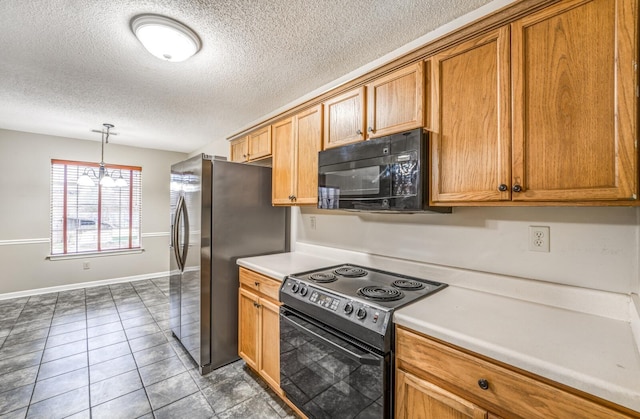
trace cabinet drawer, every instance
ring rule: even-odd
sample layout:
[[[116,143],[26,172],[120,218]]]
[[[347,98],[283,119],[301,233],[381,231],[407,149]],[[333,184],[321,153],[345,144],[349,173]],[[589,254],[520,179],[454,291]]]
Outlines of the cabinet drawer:
[[[417,374],[446,385],[452,392],[469,399],[483,407],[507,417],[540,418],[626,418],[630,417],[597,403],[517,372],[487,361],[398,327],[397,332],[396,355],[399,360],[400,367],[405,366]]]
[[[242,267],[240,267],[239,274],[239,278],[241,287],[247,288],[258,292],[276,301],[279,301],[279,289],[281,285],[281,282],[270,278]]]

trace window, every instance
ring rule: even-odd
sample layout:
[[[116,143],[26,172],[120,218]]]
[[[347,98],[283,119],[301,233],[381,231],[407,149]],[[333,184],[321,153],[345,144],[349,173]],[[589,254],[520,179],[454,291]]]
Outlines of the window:
[[[94,186],[83,186],[78,183],[79,178],[84,172],[93,175],[98,173],[99,165],[95,163],[56,160],[52,160],[51,169],[51,255],[58,255],[140,248],[141,202],[141,167],[105,165],[107,172],[115,179],[124,178],[126,186],[102,187],[94,177]]]

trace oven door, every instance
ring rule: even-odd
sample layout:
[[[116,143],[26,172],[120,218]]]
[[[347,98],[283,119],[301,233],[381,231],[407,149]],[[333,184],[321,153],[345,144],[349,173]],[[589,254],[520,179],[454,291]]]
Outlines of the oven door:
[[[310,418],[390,418],[392,414],[391,395],[392,377],[391,354],[383,355],[354,341],[303,315],[281,306],[280,313],[280,369],[281,387],[288,398],[303,412]]]

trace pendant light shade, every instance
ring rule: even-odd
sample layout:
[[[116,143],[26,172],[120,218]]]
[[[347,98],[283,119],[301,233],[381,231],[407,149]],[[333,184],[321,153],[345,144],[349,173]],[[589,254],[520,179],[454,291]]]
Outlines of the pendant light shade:
[[[176,20],[163,16],[157,15],[145,14],[134,17],[131,22],[131,28],[144,47],[153,55],[163,60],[174,62],[179,62],[184,61],[199,51],[201,47],[200,39],[194,31]]]

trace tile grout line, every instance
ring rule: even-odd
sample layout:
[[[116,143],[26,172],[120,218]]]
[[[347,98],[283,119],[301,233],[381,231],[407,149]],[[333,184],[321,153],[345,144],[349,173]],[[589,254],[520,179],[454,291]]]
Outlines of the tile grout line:
[[[36,374],[36,379],[34,383],[33,382],[33,387],[25,415],[27,418],[31,409],[33,397],[35,393],[35,389],[38,382],[38,378],[42,364],[42,362],[46,348],[46,342],[48,341],[51,330],[51,326],[53,319],[53,313],[49,325],[49,329],[47,333],[47,336],[45,340],[45,347],[42,352],[38,366],[38,370]],[[56,300],[54,304],[54,315],[55,313],[55,307],[57,306],[57,302],[59,297],[59,293],[56,293]],[[31,298],[31,296],[25,305],[26,306]]]
[[[145,386],[141,376],[138,364],[133,354],[134,353],[129,342],[129,338],[123,324],[123,330],[125,334],[126,341],[130,351],[133,359],[136,366],[136,371],[140,380],[140,382],[150,409],[150,412],[154,418],[155,417],[154,410],[150,400]],[[129,281],[128,283],[131,287],[135,293],[142,302],[148,312],[148,309],[142,298],[135,287]],[[120,311],[114,299],[114,303],[117,311],[120,318]],[[152,315],[153,322],[157,325]]]
[[[88,381],[88,400],[89,408],[88,406],[89,414],[89,418],[92,419],[93,411],[92,413],[91,398],[91,368],[89,354],[89,347],[88,349],[89,341],[89,327],[88,325],[89,321],[88,314],[87,299],[86,288],[84,289],[85,303],[85,325],[86,339],[85,339],[87,351],[86,352],[87,367]]]

